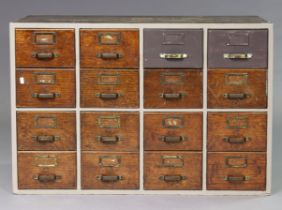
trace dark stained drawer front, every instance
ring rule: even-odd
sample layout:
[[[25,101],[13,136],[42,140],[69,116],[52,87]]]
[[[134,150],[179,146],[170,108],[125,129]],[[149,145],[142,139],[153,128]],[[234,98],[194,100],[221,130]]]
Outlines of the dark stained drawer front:
[[[202,71],[198,70],[185,70],[173,69],[167,70],[163,69],[159,70],[150,70],[145,70],[144,79],[144,104],[145,108],[202,108],[203,97],[202,92],[203,80]]]
[[[81,107],[116,107],[133,108],[137,108],[139,104],[139,75],[138,71],[126,70],[91,70],[82,70],[80,74],[81,74],[80,82],[81,84],[81,97],[80,95],[81,103]]]
[[[233,112],[231,113],[208,113],[208,140],[207,145],[208,151],[266,151],[267,127],[267,114],[264,112],[245,112],[237,113]]]
[[[76,153],[72,152],[62,153],[63,152],[45,153],[18,152],[18,185],[19,189],[76,189]]]
[[[208,30],[208,67],[211,68],[267,68],[268,64],[268,30],[264,29],[256,30]]]
[[[139,189],[139,157],[138,153],[125,153],[117,152],[113,153],[95,152],[82,152],[82,189]]]
[[[71,151],[76,149],[76,118],[74,112],[25,112],[21,112],[17,112],[17,142],[18,150],[24,150],[28,151],[33,150],[43,150],[41,151],[52,150],[67,150]]]
[[[69,68],[73,68],[75,65],[75,38],[74,30],[70,29],[16,29],[16,67],[20,68],[27,67],[29,68],[34,67],[46,67]]]
[[[234,153],[208,153],[207,170],[207,189],[210,190],[265,190],[266,186],[266,153],[262,152],[258,153]]]
[[[94,67],[95,68],[139,68],[139,31],[136,29],[80,29],[80,64],[82,68]]]
[[[149,112],[145,112],[144,117],[144,149],[147,150],[193,150],[197,151],[202,149],[202,113],[165,113],[155,112],[151,113]]]
[[[242,69],[238,70],[230,69],[214,69],[208,71],[208,107],[211,108],[267,108],[267,70],[258,70]]]
[[[147,190],[200,190],[202,187],[202,153],[198,152],[197,153],[193,152],[145,152],[144,157],[144,189]]]
[[[81,112],[81,130],[82,150],[111,151],[138,151],[139,147],[139,112]]]
[[[202,68],[203,64],[203,29],[144,29],[144,67],[147,68]]]
[[[49,70],[45,69],[29,70],[18,69],[16,72],[16,100],[17,107],[40,107],[44,108],[55,107],[75,107],[75,103],[76,99],[75,94],[75,70]]]

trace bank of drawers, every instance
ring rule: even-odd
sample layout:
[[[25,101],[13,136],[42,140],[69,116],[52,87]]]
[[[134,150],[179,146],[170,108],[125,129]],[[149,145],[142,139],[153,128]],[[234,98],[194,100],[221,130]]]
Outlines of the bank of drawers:
[[[207,92],[203,92],[203,56],[203,29],[143,29],[143,47],[139,45],[139,29],[80,29],[80,61],[75,60],[75,29],[16,29],[16,92],[17,120],[18,182],[19,189],[77,189],[77,141],[80,141],[81,149],[81,189],[140,189],[139,179],[143,176],[144,190],[202,190],[203,169],[203,129],[207,130],[207,190],[265,190],[266,169],[267,119],[267,112],[240,112],[241,108],[267,109],[268,30],[208,30],[207,81]],[[47,108],[77,108],[76,103],[82,108],[124,108],[128,111],[80,111],[80,139],[77,139],[76,111],[51,111]],[[139,133],[143,131],[144,153],[144,174],[140,174]],[[144,84],[140,84],[139,72],[140,54],[139,47],[143,48]],[[144,105],[144,125],[140,124],[140,113],[131,109],[137,109]],[[201,109],[205,108],[202,101],[206,93],[208,113],[206,119]],[[76,102],[76,83],[80,80],[80,102]],[[75,63],[80,62],[80,78],[76,78]],[[144,104],[140,106],[140,85],[144,91]],[[44,108],[44,111],[27,111],[20,108]],[[185,109],[189,111],[170,112],[161,109]],[[224,112],[226,108],[237,109],[232,112]],[[188,109],[200,109],[194,113]],[[202,127],[207,120],[207,128]],[[215,112],[214,108],[223,110]]]

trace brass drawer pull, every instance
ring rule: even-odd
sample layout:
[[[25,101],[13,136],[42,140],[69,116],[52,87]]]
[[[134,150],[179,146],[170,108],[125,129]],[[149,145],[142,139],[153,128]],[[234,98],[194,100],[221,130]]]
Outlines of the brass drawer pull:
[[[160,58],[167,59],[181,59],[188,58],[188,55],[185,53],[160,53]]]
[[[120,137],[118,136],[109,137],[105,136],[97,136],[97,140],[102,143],[107,144],[112,144],[117,143],[120,139]]]
[[[252,53],[225,53],[224,55],[223,53],[223,58],[226,59],[232,59],[237,60],[235,59],[245,60],[250,59],[254,56],[253,55]]]
[[[58,54],[51,52],[33,52],[32,54],[32,58],[33,57],[39,60],[50,60],[55,58],[58,57]]]
[[[60,140],[60,137],[58,136],[51,135],[47,136],[33,136],[32,138],[36,141],[40,143],[52,143],[58,140]]]
[[[232,144],[243,144],[250,140],[248,137],[224,137],[223,139],[224,141],[229,143]]]
[[[178,175],[163,175],[158,178],[161,180],[167,182],[177,182],[187,179],[187,178],[186,176]]]
[[[97,53],[96,57],[98,58],[105,59],[118,59],[123,57],[124,56],[120,53]]]
[[[43,174],[33,177],[34,180],[38,180],[38,181],[43,183],[54,182],[57,180],[63,178],[60,176],[58,176],[54,174],[50,175],[46,175]]]
[[[44,99],[54,99],[60,97],[61,94],[59,93],[33,93],[32,96],[33,98]]]
[[[236,94],[232,93],[226,93],[225,95],[224,93],[224,98],[232,100],[242,100],[248,98],[248,94],[244,93],[240,93]]]
[[[95,95],[101,99],[105,100],[109,100],[118,99],[119,98],[119,94],[117,93],[99,93]]]
[[[96,179],[101,181],[102,182],[116,182],[124,179],[124,178],[123,176],[115,175],[100,175],[96,176]]]
[[[162,141],[166,143],[179,143],[185,140],[186,140],[186,138],[182,136],[163,136],[159,139]]]
[[[160,96],[164,99],[169,100],[180,99],[184,96],[183,95],[182,93],[162,93]]]
[[[249,180],[251,178],[248,176],[225,176],[224,179],[225,181],[232,182],[241,182]]]

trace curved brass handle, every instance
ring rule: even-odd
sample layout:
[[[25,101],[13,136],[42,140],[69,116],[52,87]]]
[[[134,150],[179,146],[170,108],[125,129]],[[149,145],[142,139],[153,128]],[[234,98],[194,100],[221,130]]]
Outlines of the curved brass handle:
[[[160,58],[167,59],[181,59],[188,58],[188,55],[185,53],[160,53]]]
[[[167,182],[177,182],[187,179],[187,178],[186,176],[178,175],[163,175],[158,178],[161,180]]]
[[[119,97],[119,93],[99,93],[95,95],[101,99],[105,100],[109,100],[118,99]]]
[[[112,144],[117,143],[120,139],[120,137],[118,136],[109,137],[105,136],[97,136],[97,140],[101,142],[101,143],[108,144]]]
[[[244,175],[240,176],[236,176],[228,175],[229,176],[225,176],[224,179],[225,181],[232,182],[241,182],[249,180],[251,178],[248,176],[242,176]]]
[[[33,98],[44,99],[54,99],[60,97],[60,93],[33,93],[32,96]]]
[[[118,59],[123,57],[124,56],[120,53],[109,53],[105,52],[107,53],[97,53],[96,57],[98,58],[105,59]]]
[[[179,143],[185,140],[186,138],[182,136],[163,136],[159,139],[162,141],[166,143]]]
[[[252,53],[225,53],[224,55],[223,53],[223,58],[228,59],[232,59],[237,60],[235,59],[245,60],[250,59],[254,56],[253,55]]]
[[[102,182],[115,182],[125,179],[121,176],[117,175],[99,175],[95,177],[97,178],[96,179],[101,181]]]
[[[33,136],[33,139],[38,142],[41,143],[52,143],[56,141],[56,140],[60,140],[60,137],[58,136],[51,135],[48,135],[44,136]]]
[[[32,57],[33,57],[39,60],[50,60],[55,58],[58,57],[58,54],[57,54],[53,52],[34,52],[32,53]]]
[[[226,142],[227,142],[231,144],[241,144],[245,143],[250,139],[247,137],[225,137],[222,139]]]
[[[224,98],[232,100],[242,100],[248,98],[248,94],[244,93],[226,93],[225,95],[224,93]]]
[[[33,177],[34,180],[38,180],[40,182],[45,183],[50,182],[54,182],[59,179],[61,179],[61,176],[57,176],[56,174],[50,174],[52,175],[48,174],[49,175],[45,174],[40,174],[37,176]]]
[[[163,93],[159,95],[164,99],[169,100],[181,99],[183,96],[183,94],[182,93]]]

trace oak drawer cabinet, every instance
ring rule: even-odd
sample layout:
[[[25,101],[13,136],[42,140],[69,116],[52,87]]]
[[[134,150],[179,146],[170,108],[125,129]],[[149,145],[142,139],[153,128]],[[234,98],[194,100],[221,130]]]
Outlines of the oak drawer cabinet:
[[[273,31],[272,24],[257,16],[209,17],[147,17],[65,16],[28,16],[10,24],[11,72],[11,95],[13,167],[13,191],[18,194],[181,194],[212,195],[266,195],[271,193],[271,169],[273,73]]]

